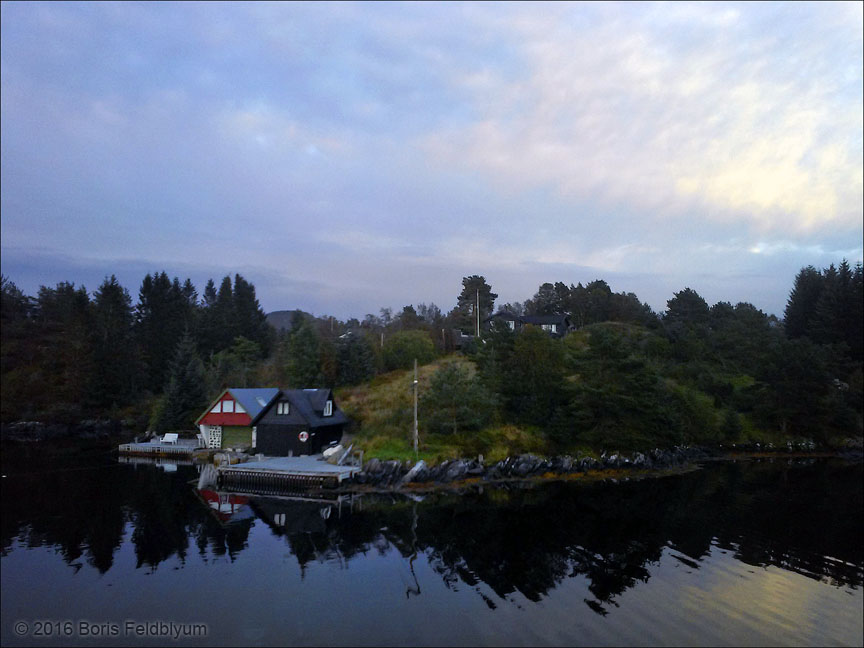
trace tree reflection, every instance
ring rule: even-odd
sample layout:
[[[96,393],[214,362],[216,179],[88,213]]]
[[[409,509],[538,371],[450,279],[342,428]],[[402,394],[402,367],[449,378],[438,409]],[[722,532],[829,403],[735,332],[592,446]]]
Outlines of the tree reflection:
[[[602,615],[624,591],[648,580],[665,551],[690,569],[699,569],[701,561],[715,548],[731,550],[740,561],[760,566],[773,565],[812,577],[855,587],[862,583],[861,548],[856,539],[862,528],[860,492],[861,467],[822,462],[813,466],[778,464],[721,464],[683,475],[621,483],[575,484],[555,481],[532,489],[489,489],[457,495],[432,495],[421,503],[367,495],[350,513],[323,519],[318,504],[255,499],[255,512],[286,540],[301,566],[312,560],[349,559],[360,552],[397,550],[409,568],[415,552],[422,553],[447,586],[456,590],[462,585],[476,589],[491,608],[497,605],[477,587],[484,583],[503,601],[518,593],[531,601],[539,601],[566,578],[585,577],[592,596],[585,604]]]
[[[862,466],[823,461],[807,465],[782,461],[755,463],[722,463],[682,475],[617,483],[550,482],[534,487],[485,488],[456,494],[433,493],[420,503],[397,495],[344,496],[339,498],[247,497],[195,490],[189,483],[198,473],[191,465],[167,472],[158,466],[120,465],[108,454],[75,455],[87,469],[69,470],[68,454],[39,462],[15,461],[4,451],[9,477],[3,484],[2,548],[5,555],[17,543],[28,547],[53,546],[74,570],[85,564],[107,573],[124,538],[133,544],[138,568],[154,569],[172,557],[183,563],[196,553],[204,562],[250,550],[250,530],[257,519],[284,541],[302,569],[314,561],[345,565],[367,552],[397,552],[405,561],[406,596],[423,595],[412,569],[421,555],[450,589],[471,588],[493,609],[518,595],[536,603],[567,578],[584,577],[592,597],[584,601],[596,613],[605,614],[623,592],[651,579],[651,572],[666,554],[694,571],[712,551],[725,550],[749,565],[772,565],[831,583],[855,587],[862,584]],[[12,470],[19,465],[38,466],[30,472]]]

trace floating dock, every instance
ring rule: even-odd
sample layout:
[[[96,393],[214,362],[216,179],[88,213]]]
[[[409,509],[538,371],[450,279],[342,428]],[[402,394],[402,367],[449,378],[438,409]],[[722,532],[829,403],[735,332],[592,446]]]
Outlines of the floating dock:
[[[265,494],[286,492],[309,489],[333,488],[360,471],[361,467],[333,465],[321,460],[316,456],[302,456],[298,457],[276,457],[259,461],[232,465],[220,466],[218,470],[218,485],[230,489],[242,489],[246,492]]]
[[[132,443],[120,444],[117,451],[122,455],[144,456],[155,457],[192,457],[197,451],[204,450],[197,440],[183,439],[178,439],[176,443],[164,443],[157,441],[141,443]]]

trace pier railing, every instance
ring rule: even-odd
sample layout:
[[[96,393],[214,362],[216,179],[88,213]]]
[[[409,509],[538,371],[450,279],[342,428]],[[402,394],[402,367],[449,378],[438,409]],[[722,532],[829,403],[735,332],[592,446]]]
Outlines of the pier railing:
[[[291,473],[257,470],[244,470],[233,467],[229,470],[223,470],[219,472],[219,485],[226,488],[241,487],[246,490],[260,494],[282,494],[293,491],[300,491],[311,489],[333,488],[338,486],[342,479],[342,474],[313,474]]]
[[[169,444],[133,443],[127,443],[118,445],[118,451],[120,454],[144,456],[170,456],[187,457],[191,456],[198,447],[193,445]]]

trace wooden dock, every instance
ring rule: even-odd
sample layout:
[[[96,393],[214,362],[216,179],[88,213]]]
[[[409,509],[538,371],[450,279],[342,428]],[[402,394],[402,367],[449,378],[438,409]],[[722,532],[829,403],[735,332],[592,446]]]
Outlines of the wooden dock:
[[[220,487],[234,490],[239,489],[260,494],[275,494],[302,491],[312,489],[334,488],[361,470],[355,466],[340,466],[321,461],[315,456],[303,456],[299,457],[277,457],[254,462],[218,467],[218,483]]]
[[[198,451],[203,450],[197,440],[180,439],[175,443],[150,442],[142,443],[132,443],[120,444],[118,447],[119,454],[124,455],[159,457],[183,457],[190,458]]]

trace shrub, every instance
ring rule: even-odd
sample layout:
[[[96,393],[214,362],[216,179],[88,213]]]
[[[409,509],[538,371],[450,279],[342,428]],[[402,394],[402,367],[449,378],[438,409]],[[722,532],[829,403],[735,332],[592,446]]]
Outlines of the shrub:
[[[434,359],[436,354],[434,345],[428,334],[423,331],[403,331],[394,334],[390,339],[385,341],[383,351],[385,368],[389,371],[397,369],[408,369],[412,367],[415,358],[419,365],[427,364]]]

